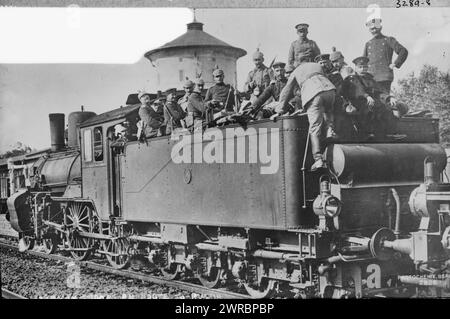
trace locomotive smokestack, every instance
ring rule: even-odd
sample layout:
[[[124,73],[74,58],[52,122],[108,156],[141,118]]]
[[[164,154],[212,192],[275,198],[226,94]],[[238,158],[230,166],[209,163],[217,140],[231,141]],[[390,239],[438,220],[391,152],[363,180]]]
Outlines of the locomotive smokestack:
[[[61,113],[51,113],[53,114],[49,114],[50,127],[51,147],[52,151],[58,151],[64,148],[65,145],[64,140],[65,114]]]

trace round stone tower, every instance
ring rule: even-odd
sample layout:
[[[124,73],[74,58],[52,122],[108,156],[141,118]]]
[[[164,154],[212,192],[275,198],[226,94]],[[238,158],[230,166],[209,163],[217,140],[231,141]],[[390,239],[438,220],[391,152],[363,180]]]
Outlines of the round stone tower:
[[[209,87],[214,84],[212,73],[216,67],[220,68],[224,71],[225,77],[224,81],[235,86],[237,81],[236,66],[237,59],[247,54],[247,52],[240,48],[234,47],[218,39],[203,31],[203,23],[194,21],[194,22],[187,24],[187,32],[170,42],[160,47],[147,52],[145,55],[156,68],[156,85],[158,90],[165,90],[169,88],[175,88],[182,89],[184,81],[188,78],[194,80],[200,77],[205,81],[205,87]]]

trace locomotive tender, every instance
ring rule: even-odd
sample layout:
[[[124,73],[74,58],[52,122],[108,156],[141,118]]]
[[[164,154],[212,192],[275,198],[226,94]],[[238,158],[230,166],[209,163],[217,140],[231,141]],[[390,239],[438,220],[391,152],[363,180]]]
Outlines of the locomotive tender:
[[[439,144],[438,119],[401,117],[396,124],[396,133],[405,135],[400,141],[390,138],[367,141],[352,139],[327,144],[326,156],[330,169],[314,172],[305,169],[312,164],[308,134],[308,122],[305,116],[282,117],[276,121],[262,120],[251,122],[244,126],[233,124],[139,141],[134,137],[139,105],[130,105],[98,115],[87,112],[74,112],[69,115],[69,139],[66,147],[63,139],[64,115],[50,114],[52,151],[34,163],[32,186],[12,195],[8,200],[11,224],[30,248],[35,241],[43,244],[49,254],[58,248],[69,251],[77,261],[87,259],[94,251],[105,255],[112,266],[123,269],[136,256],[143,257],[160,269],[165,277],[175,279],[183,273],[197,277],[204,286],[215,287],[237,280],[252,297],[265,298],[277,291],[292,291],[303,297],[325,297],[406,296],[425,291],[444,295],[450,288],[450,184],[439,183],[439,174],[446,166],[446,154]],[[275,169],[267,173],[267,156],[271,158]],[[127,128],[120,136],[114,131],[117,125]],[[184,139],[183,154],[176,152]],[[174,161],[174,153],[184,159]]]

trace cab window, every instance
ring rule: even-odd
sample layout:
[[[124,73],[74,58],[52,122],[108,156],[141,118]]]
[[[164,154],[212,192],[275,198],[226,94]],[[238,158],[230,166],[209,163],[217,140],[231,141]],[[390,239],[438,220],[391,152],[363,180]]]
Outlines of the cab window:
[[[94,149],[93,147],[94,153],[94,159],[96,162],[103,161],[103,136],[102,127],[98,127],[94,128]]]

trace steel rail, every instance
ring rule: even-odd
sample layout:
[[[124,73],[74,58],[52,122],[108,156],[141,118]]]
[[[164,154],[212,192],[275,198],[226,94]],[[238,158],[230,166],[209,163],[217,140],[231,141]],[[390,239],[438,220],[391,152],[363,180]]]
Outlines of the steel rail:
[[[76,261],[72,258],[54,254],[49,254],[32,250],[25,251],[25,253],[38,257],[60,261],[69,262],[75,262],[81,266],[97,271],[111,274],[152,283],[180,289],[191,292],[198,293],[202,295],[207,295],[215,298],[224,299],[251,299],[250,296],[220,289],[212,289],[197,284],[181,281],[168,280],[161,277],[136,272],[128,270],[119,270],[109,266],[103,265],[89,261]],[[0,241],[0,246],[13,249],[18,250],[18,247],[14,245]]]

